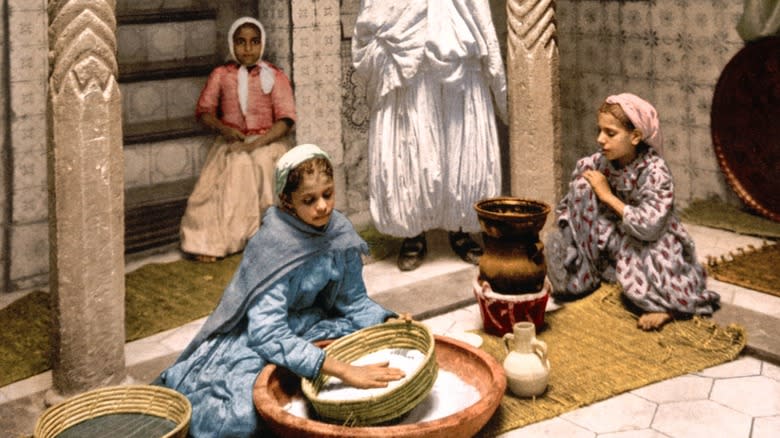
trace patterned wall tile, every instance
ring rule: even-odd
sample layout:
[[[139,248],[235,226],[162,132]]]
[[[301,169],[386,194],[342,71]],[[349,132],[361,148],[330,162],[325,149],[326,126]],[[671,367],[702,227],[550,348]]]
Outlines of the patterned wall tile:
[[[579,10],[576,23],[578,32],[588,35],[595,35],[601,33],[606,24],[605,7],[604,2],[594,1],[583,1]]]
[[[48,188],[44,185],[42,186],[19,189],[15,189],[13,195],[13,215],[12,219],[15,224],[24,223],[29,223],[48,220]]]
[[[655,92],[655,104],[658,108],[660,118],[662,125],[666,123],[672,123],[683,124],[688,118],[688,97],[683,91],[679,82],[672,82],[660,81],[656,87]]]
[[[7,7],[9,11],[32,11],[45,12],[46,8],[47,0],[7,0]]]
[[[623,63],[623,72],[626,77],[643,78],[648,76],[648,72],[653,69],[653,51],[654,47],[644,38],[640,36],[636,37],[631,37],[627,38],[621,50],[624,56]]]
[[[689,129],[691,150],[690,157],[691,166],[698,169],[710,171],[719,171],[720,169],[714,150],[711,131],[708,125],[703,127],[694,127]]]
[[[713,49],[718,47],[711,38],[694,41],[693,49],[687,54],[689,58],[687,67],[690,72],[692,80],[697,84],[703,84],[708,85],[713,84],[713,78],[718,78],[724,65],[721,63],[720,56]]]
[[[708,84],[696,86],[690,93],[689,91],[691,126],[710,128],[710,119],[712,98],[714,94],[714,85]]]
[[[296,87],[304,85],[332,83],[336,82],[337,78],[341,78],[341,57],[337,55],[324,55],[316,54],[309,56],[302,55],[295,57],[295,81]]]
[[[148,46],[148,61],[157,61],[179,59],[185,58],[185,32],[187,28],[184,23],[165,23],[161,24],[148,25],[146,30],[147,34],[146,38]]]
[[[259,19],[263,24],[266,30],[274,28],[284,28],[292,25],[290,14],[289,6],[286,1],[263,1],[258,3],[258,15]]]
[[[37,80],[35,81],[27,81],[14,83],[11,89],[11,110],[15,117],[21,117],[31,115],[45,114],[47,98],[45,80]]]
[[[339,12],[340,6],[340,0],[316,0],[316,24],[322,26],[340,25],[340,16]]]
[[[310,56],[317,53],[322,54],[336,54],[340,53],[340,26],[334,25],[332,26],[319,26],[304,28],[295,28],[293,31],[293,52],[298,56]]]
[[[117,38],[117,58],[120,63],[142,62],[147,60],[147,51],[145,26],[141,25],[122,25],[117,28],[116,36]]]
[[[168,119],[172,119],[194,117],[196,104],[201,91],[205,84],[206,78],[203,77],[199,78],[183,78],[164,81],[166,93],[166,110]]]
[[[674,163],[682,165],[686,167],[690,165],[690,159],[691,151],[689,147],[689,134],[684,125],[670,121],[666,117],[663,113],[659,113],[661,117],[662,132],[664,144],[663,156],[668,163]]]
[[[174,181],[193,177],[193,167],[192,150],[187,144],[177,140],[156,143],[150,155],[151,165],[151,184]]]
[[[166,113],[166,94],[165,83],[159,82],[142,82],[123,84],[124,92],[122,96],[126,103],[124,104],[125,114],[125,123],[136,123],[155,120],[164,120]]]
[[[44,45],[33,45],[24,47],[16,47],[10,51],[10,83],[25,82],[45,83],[48,79],[48,62],[47,64],[48,48]]]
[[[47,272],[49,267],[49,255],[48,222],[41,222],[32,224],[21,224],[14,226],[11,230],[11,259],[10,280],[15,281],[29,277],[43,274]]]
[[[150,150],[153,146],[149,144],[136,144],[124,148],[124,176],[126,188],[141,187],[151,185],[150,160]]]
[[[35,149],[24,151],[14,151],[13,186],[15,190],[37,187],[44,185],[47,177],[47,172],[46,149]]]
[[[15,118],[11,124],[11,143],[13,146],[14,153],[22,153],[30,151],[41,151],[45,152],[47,147],[47,125],[46,116],[41,114]]]
[[[216,23],[212,20],[199,20],[184,24],[186,38],[185,41],[185,53],[187,57],[207,56],[215,54],[217,45],[227,44],[222,41],[216,41],[217,36]]]
[[[621,25],[623,32],[630,36],[636,36],[642,33],[646,28],[651,16],[651,2],[645,1],[641,1],[639,2],[621,2]]]
[[[315,7],[316,0],[291,0],[291,9],[292,23],[294,27],[313,27],[316,23],[316,5]]]
[[[685,11],[676,6],[673,0],[660,0],[656,6],[651,9],[650,16],[650,20],[649,25],[664,41],[669,42],[673,41],[680,30],[685,28]]]
[[[679,49],[673,40],[664,38],[655,50],[654,72],[657,78],[667,80],[679,80],[683,77],[686,70],[685,53]]]
[[[709,40],[714,34],[720,30],[717,26],[716,17],[720,12],[714,9],[709,2],[696,1],[691,3],[690,7],[685,10],[686,23],[685,28],[690,30],[693,37],[697,39]]]
[[[47,16],[43,10],[22,10],[13,8],[9,6],[8,31],[10,47],[11,51],[32,46],[47,46]]]

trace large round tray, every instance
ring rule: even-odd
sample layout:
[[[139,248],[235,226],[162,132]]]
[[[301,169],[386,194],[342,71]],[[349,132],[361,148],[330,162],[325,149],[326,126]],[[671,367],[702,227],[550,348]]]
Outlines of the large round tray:
[[[259,375],[254,388],[254,402],[265,422],[274,434],[279,437],[397,437],[444,438],[473,436],[485,425],[497,408],[504,394],[506,387],[506,379],[502,366],[488,354],[463,342],[437,335],[435,339],[436,360],[440,369],[455,373],[465,382],[477,388],[481,396],[478,402],[457,413],[437,420],[412,424],[388,426],[362,427],[352,427],[330,424],[295,416],[282,409],[292,398],[301,396],[300,379],[286,369],[268,364]]]
[[[713,144],[718,161],[728,183],[745,204],[760,214],[776,221],[780,221],[780,192],[777,188],[777,181],[780,176],[780,37],[769,37],[746,44],[724,67],[715,89],[711,112],[711,129]]]

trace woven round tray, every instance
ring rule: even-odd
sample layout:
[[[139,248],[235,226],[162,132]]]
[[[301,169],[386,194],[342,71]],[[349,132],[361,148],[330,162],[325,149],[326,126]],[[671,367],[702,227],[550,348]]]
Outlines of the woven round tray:
[[[112,430],[111,438],[119,438],[123,436],[137,436],[138,430],[148,430],[145,437],[169,437],[186,438],[192,411],[191,404],[185,396],[178,392],[165,387],[149,385],[123,385],[96,389],[73,397],[46,410],[37,421],[34,431],[34,438],[53,438],[59,436],[77,436],[84,438],[91,436],[105,436],[106,430]],[[93,434],[101,431],[102,435]],[[124,435],[122,429],[127,431]]]
[[[349,363],[376,351],[395,348],[415,349],[425,354],[423,363],[416,372],[400,385],[388,391],[370,397],[346,400],[325,400],[318,398],[318,393],[329,376],[321,375],[313,380],[303,379],[301,383],[302,391],[312,404],[320,419],[328,422],[352,426],[376,425],[388,422],[402,416],[411,410],[427,397],[438,375],[438,367],[435,355],[435,343],[434,338],[428,327],[416,321],[398,321],[385,323],[360,330],[338,340],[324,348],[328,356]]]

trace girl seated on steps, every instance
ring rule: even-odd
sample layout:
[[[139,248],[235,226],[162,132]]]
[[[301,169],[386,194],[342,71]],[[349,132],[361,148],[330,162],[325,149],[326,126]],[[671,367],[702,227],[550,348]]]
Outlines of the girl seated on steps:
[[[553,286],[553,297],[566,299],[586,295],[597,288],[602,280],[620,283],[626,300],[641,313],[637,325],[644,330],[658,329],[676,317],[697,314],[710,314],[718,308],[719,294],[706,289],[706,273],[697,260],[693,241],[676,214],[674,207],[674,187],[671,173],[662,156],[662,139],[657,112],[651,104],[636,95],[624,93],[607,97],[597,113],[599,151],[578,161],[572,175],[568,192],[556,208],[558,230],[550,234],[546,246],[548,274]]]

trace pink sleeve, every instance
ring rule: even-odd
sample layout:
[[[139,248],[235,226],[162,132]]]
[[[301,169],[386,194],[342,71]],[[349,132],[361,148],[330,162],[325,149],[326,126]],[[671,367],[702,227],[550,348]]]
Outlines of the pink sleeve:
[[[274,122],[278,121],[284,118],[288,118],[294,121],[296,121],[295,105],[293,91],[289,80],[285,74],[280,70],[276,70],[276,73],[274,86],[271,92],[273,104],[273,118]]]
[[[224,67],[216,67],[209,76],[205,85],[201,92],[196,108],[196,117],[198,118],[205,113],[210,113],[216,115],[218,110],[221,86],[220,85],[221,80],[224,71]]]

